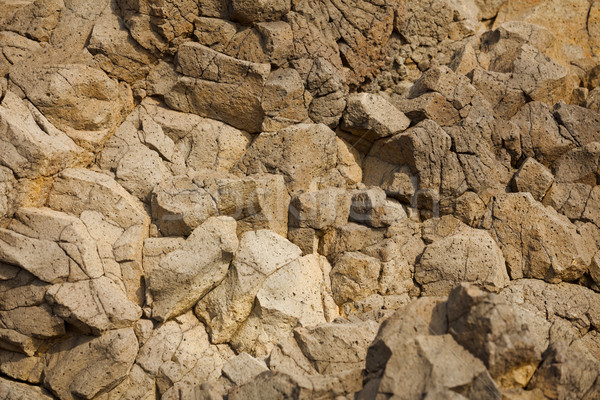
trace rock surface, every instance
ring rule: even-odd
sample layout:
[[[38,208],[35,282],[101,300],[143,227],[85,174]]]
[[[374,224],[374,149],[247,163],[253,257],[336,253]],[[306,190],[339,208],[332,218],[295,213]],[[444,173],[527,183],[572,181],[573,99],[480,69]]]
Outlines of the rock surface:
[[[189,399],[596,399],[600,393],[600,2],[579,0],[167,0],[7,0],[0,9],[0,399],[180,400]]]

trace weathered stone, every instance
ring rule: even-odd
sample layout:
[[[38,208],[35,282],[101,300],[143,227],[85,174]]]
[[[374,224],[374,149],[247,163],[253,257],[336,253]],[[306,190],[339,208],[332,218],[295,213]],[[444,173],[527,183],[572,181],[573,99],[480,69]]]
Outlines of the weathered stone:
[[[240,161],[237,168],[245,174],[251,174],[271,172],[277,172],[284,175],[286,182],[291,193],[295,193],[301,190],[314,191],[327,186],[340,186],[345,185],[346,181],[336,169],[338,162],[338,148],[335,133],[323,125],[299,124],[274,133],[263,133],[255,140]]]
[[[99,335],[110,329],[116,329],[129,327],[141,317],[142,311],[139,306],[128,299],[123,289],[116,283],[105,277],[74,283],[63,283],[50,287],[46,294],[46,299],[52,307],[54,314],[77,327],[84,333]]]
[[[484,362],[493,378],[501,387],[526,386],[542,359],[542,353],[547,345],[547,338],[550,324],[529,312],[524,311],[494,295],[485,293],[470,285],[464,284],[452,290],[448,299],[448,308],[449,330],[455,340]],[[536,325],[542,325],[542,332],[536,332]]]
[[[556,182],[584,183],[591,186],[595,186],[598,181],[598,173],[600,166],[600,143],[596,142],[592,142],[580,147],[575,148],[567,152],[554,163],[553,170]]]
[[[304,82],[296,70],[283,68],[272,72],[265,84],[261,100],[261,106],[265,114],[265,119],[262,124],[261,131],[276,131],[297,123],[308,121],[307,99],[304,88]]]
[[[260,132],[264,116],[264,112],[261,107],[261,95],[270,72],[270,66],[266,64],[257,64],[235,59],[217,52],[199,44],[189,42],[179,47],[177,55],[178,72],[183,74],[172,89],[165,97],[167,105],[177,110],[224,121],[238,128],[251,132]],[[210,103],[205,101],[211,99]]]
[[[270,370],[274,372],[280,372],[291,375],[316,375],[317,372],[313,365],[306,357],[303,353],[297,342],[292,336],[288,336],[288,337],[279,342],[271,351],[267,360],[268,365]]]
[[[232,390],[229,394],[228,398],[232,400],[239,400],[258,397],[268,399],[296,397],[300,399],[321,398],[333,399],[359,391],[362,386],[361,380],[362,374],[360,369],[355,369],[334,375],[326,376],[305,376],[289,375],[278,372],[264,372],[248,383]]]
[[[34,384],[39,384],[42,378],[43,366],[41,357],[27,356],[23,354],[9,351],[0,350],[0,371],[7,376],[13,379]]]
[[[233,13],[232,18],[243,23],[250,24],[254,22],[277,20],[279,19],[290,11],[291,5],[290,0],[262,0],[258,2],[245,0],[233,0],[232,5]]]
[[[82,336],[70,338],[56,345],[45,355],[46,365],[44,372],[44,385],[61,398],[68,399],[82,398],[89,399],[117,385],[129,372],[134,362],[138,349],[138,344],[132,328],[127,328],[116,330],[112,330],[97,338]]]
[[[523,163],[513,178],[513,189],[518,192],[529,192],[535,200],[540,201],[543,199],[553,182],[554,178],[551,172],[544,166],[531,158],[527,158]]]
[[[131,109],[133,105],[131,90],[126,84],[121,84],[107,77],[104,72],[82,65],[73,64],[64,66],[42,67],[34,67],[30,69],[16,70],[11,73],[10,78],[26,95],[29,99],[52,124],[62,130],[78,144],[91,151],[98,151],[102,145],[106,142]]]
[[[330,274],[331,280],[333,297],[337,304],[339,305],[356,300],[361,300],[376,292],[378,288],[378,279],[380,275],[381,264],[378,259],[356,252],[346,252],[337,257]]]
[[[444,96],[436,92],[428,92],[414,98],[393,98],[392,103],[411,120],[413,124],[429,119],[434,121],[441,126],[450,126],[458,122],[460,118],[458,111],[454,107],[451,102],[447,100]]]
[[[327,229],[335,225],[347,224],[350,211],[351,203],[351,199],[344,189],[338,188],[329,188],[313,192],[305,192],[293,198],[290,203],[289,220],[290,226],[301,228],[311,228],[320,230]]]
[[[443,96],[457,109],[461,109],[470,103],[473,96],[475,95],[476,89],[470,84],[469,79],[464,76],[454,73],[449,67],[441,67],[432,68],[425,72],[415,83],[411,88],[409,94],[409,98],[416,98],[428,92],[437,92]]]
[[[251,313],[255,298],[263,283],[270,276],[301,256],[301,250],[296,246],[272,231],[263,230],[247,232],[241,237],[239,247],[224,281],[199,301],[194,310],[195,314],[206,324],[213,343],[225,343],[229,341],[241,324]]]
[[[498,196],[493,201],[490,217],[486,217],[490,228],[490,232],[497,241],[504,255],[511,278],[516,279],[524,277],[543,279],[549,282],[571,281],[577,279],[586,271],[591,259],[591,255],[574,227],[566,217],[559,215],[555,210],[543,206],[534,200],[530,193],[523,194],[510,194]]]
[[[377,243],[384,239],[384,232],[380,230],[372,229],[365,226],[353,223],[349,223],[344,225],[339,225],[326,231],[319,243],[319,253],[331,259],[335,258],[335,256],[344,252],[353,251],[359,251],[367,247]]]
[[[342,128],[368,141],[373,141],[377,139],[394,135],[400,133],[408,128],[410,124],[410,120],[401,112],[381,96],[367,93],[359,93],[349,97],[342,121]]]
[[[349,217],[350,221],[366,224],[368,226],[378,228],[390,226],[395,224],[406,218],[406,213],[401,204],[393,200],[387,200],[385,192],[381,189],[376,187],[363,190],[354,191],[352,194],[352,200]]]
[[[263,372],[267,371],[268,369],[265,364],[252,357],[247,353],[241,353],[241,354],[229,360],[222,370],[223,374],[228,378],[236,385],[242,385],[250,381]]]
[[[235,220],[229,217],[214,217],[209,219],[193,231],[181,249],[172,252],[162,259],[157,267],[147,272],[148,281],[147,285],[149,294],[152,298],[152,318],[163,321],[181,314],[191,309],[193,305],[225,277],[234,253],[238,247],[238,243]]]
[[[12,92],[8,92],[0,104],[0,145],[1,150],[0,163],[10,168],[18,178],[33,178],[55,174],[66,168],[85,165],[91,161],[91,154],[77,145],[66,135],[57,129],[36,109],[31,104],[20,99]]]
[[[363,369],[368,347],[376,336],[378,325],[373,321],[351,323],[346,322],[322,324],[310,329],[304,328],[298,328],[294,330],[294,336],[303,352],[321,374],[330,375],[355,368]]]
[[[0,378],[0,398],[7,400],[25,400],[29,399],[50,400],[54,398],[49,392],[39,387],[29,385],[25,383],[16,382],[5,378]]]
[[[239,351],[244,351],[257,356],[269,354],[276,343],[290,335],[293,328],[297,326],[311,326],[326,322],[328,317],[333,319],[324,306],[332,303],[329,282],[329,264],[324,257],[315,254],[301,257],[281,268],[267,278],[257,294],[254,308],[251,315],[238,330],[231,343],[234,348]]]
[[[435,241],[426,247],[415,269],[415,280],[422,285],[423,292],[427,295],[447,295],[458,282],[474,282],[485,287],[496,291],[505,287],[509,280],[505,265],[505,261],[501,250],[489,234],[482,230],[468,229]]]

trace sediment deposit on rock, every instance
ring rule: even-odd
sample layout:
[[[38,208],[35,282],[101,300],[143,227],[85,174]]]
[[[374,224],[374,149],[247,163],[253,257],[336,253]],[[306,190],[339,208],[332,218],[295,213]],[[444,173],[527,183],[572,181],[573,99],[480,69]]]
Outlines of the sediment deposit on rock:
[[[600,400],[600,0],[0,0],[0,400],[301,399],[523,399]]]

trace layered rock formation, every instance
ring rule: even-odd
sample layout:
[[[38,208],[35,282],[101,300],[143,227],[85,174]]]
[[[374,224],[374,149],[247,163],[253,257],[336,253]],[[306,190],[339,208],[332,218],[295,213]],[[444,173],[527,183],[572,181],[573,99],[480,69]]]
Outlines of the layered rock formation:
[[[600,2],[577,0],[322,0],[8,0],[0,6],[0,399],[560,399],[600,399],[600,50]]]

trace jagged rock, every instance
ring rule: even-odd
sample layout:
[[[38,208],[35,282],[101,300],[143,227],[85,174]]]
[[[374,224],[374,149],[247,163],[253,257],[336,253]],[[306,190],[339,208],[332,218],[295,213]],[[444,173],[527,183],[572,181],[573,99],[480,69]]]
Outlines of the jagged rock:
[[[481,68],[476,68],[470,72],[471,84],[476,88],[491,105],[496,117],[508,119],[514,116],[527,103],[525,94],[517,82],[511,79],[512,74],[494,71],[488,71]]]
[[[304,83],[301,77],[297,71],[293,69],[284,69],[282,68],[272,72],[265,84],[261,100],[261,106],[265,114],[265,119],[262,125],[262,131],[276,131],[296,123],[300,123],[308,120],[308,99],[305,95]]]
[[[43,365],[41,357],[29,356],[19,353],[4,350],[0,350],[0,371],[7,376],[13,379],[33,384],[39,384],[42,379]]]
[[[513,187],[516,192],[527,192],[531,193],[533,198],[538,201],[542,200],[552,185],[554,177],[550,171],[543,165],[531,158],[527,158],[523,163],[513,178]]]
[[[560,125],[567,129],[566,136],[579,146],[583,146],[591,142],[596,142],[600,141],[600,129],[597,127],[600,122],[600,114],[588,109],[574,105],[567,105],[564,101],[560,101],[555,106],[553,110],[554,116]]]
[[[134,362],[138,349],[138,343],[132,328],[126,328],[110,331],[99,337],[77,336],[66,340],[52,347],[45,356],[44,385],[61,398],[67,399],[84,398],[90,399],[103,392],[111,389],[119,383],[129,372]]]
[[[313,98],[309,106],[309,117],[316,123],[322,123],[332,128],[338,125],[346,106],[346,97],[348,93],[345,80],[339,73],[337,68],[328,61],[332,57],[327,57],[323,58],[319,57],[312,64],[310,69],[307,73],[307,80],[306,87]],[[292,24],[292,28],[297,30],[296,33],[302,32],[301,35],[307,35],[303,25],[312,25],[306,21],[301,20],[303,18],[294,14],[289,14],[294,17]],[[306,38],[306,44],[299,44],[300,48],[307,46],[306,48],[309,52],[313,50],[321,52],[324,48],[329,52],[333,44],[329,42],[319,49],[314,45],[319,43],[312,42],[312,38]],[[293,22],[302,22],[298,26]]]
[[[600,164],[600,143],[596,142],[592,142],[580,147],[575,148],[567,152],[554,163],[553,170],[556,182],[583,183],[594,187],[598,181],[598,172]]]
[[[343,188],[328,188],[312,192],[313,191],[304,192],[293,198],[290,203],[289,214],[289,222],[290,226],[298,228],[311,228],[319,230],[327,229],[333,226],[347,223],[349,216],[351,204],[351,198]]]
[[[261,96],[270,72],[270,65],[253,63],[236,59],[222,54],[196,43],[189,42],[179,47],[177,55],[177,70],[184,75],[179,77],[174,87],[166,94],[165,99],[168,106],[179,111],[190,113],[223,121],[237,128],[252,132],[260,132],[264,116],[264,112],[261,107]],[[205,101],[211,99],[209,103]]]
[[[213,343],[225,343],[229,341],[241,324],[250,315],[257,294],[266,279],[276,272],[301,256],[301,250],[296,246],[272,231],[263,230],[247,232],[241,236],[239,247],[226,278],[222,283],[201,299],[195,307],[194,312],[201,320],[205,322]]]
[[[232,3],[232,7],[233,11],[232,18],[246,24],[250,24],[254,22],[269,21],[279,19],[290,11],[291,5],[290,0],[264,0],[257,2],[245,0],[234,0]]]
[[[102,14],[99,19],[95,23],[89,39],[89,44],[87,48],[94,56],[95,64],[103,70],[111,77],[132,84],[137,81],[146,77],[156,60],[151,54],[131,39],[127,31],[121,18],[112,11],[109,6]]]
[[[91,161],[91,154],[77,145],[66,135],[53,126],[31,103],[21,100],[13,92],[7,92],[0,104],[0,145],[2,150],[0,158],[1,164],[11,169],[18,178],[33,178],[55,174],[66,168],[85,165]]]
[[[547,104],[540,102],[531,102],[524,105],[511,120],[516,126],[519,131],[518,148],[516,155],[518,157],[530,157],[534,158],[546,166],[551,166],[553,162],[573,146],[573,142],[571,136],[558,124],[553,115],[552,110]]]
[[[354,251],[360,251],[365,248],[380,242],[384,239],[384,232],[381,230],[372,229],[365,226],[353,223],[350,223],[342,225],[338,225],[326,231],[321,239],[319,243],[319,253],[332,260],[337,255],[345,252]]]
[[[415,267],[415,280],[422,285],[423,292],[427,295],[447,295],[458,282],[475,282],[480,285],[497,291],[506,286],[509,280],[505,265],[505,261],[501,250],[489,234],[482,230],[466,229],[460,232],[435,241],[426,247],[419,261]]]
[[[258,397],[267,399],[286,398],[294,397],[300,399],[321,398],[332,399],[359,391],[361,388],[362,373],[360,369],[356,369],[334,375],[326,376],[305,376],[289,375],[279,372],[264,372],[248,383],[232,390],[227,397],[232,400],[239,400]]]
[[[110,329],[116,329],[129,327],[142,316],[142,311],[139,306],[128,299],[123,289],[116,283],[105,277],[72,283],[63,283],[50,287],[46,293],[46,300],[52,307],[53,313],[75,326],[85,333],[99,335]]]
[[[510,303],[520,306],[553,324],[557,324],[561,321],[574,328],[564,337],[559,336],[557,340],[571,340],[577,336],[581,336],[591,329],[596,329],[600,324],[600,315],[596,308],[599,301],[597,294],[593,291],[578,285],[562,283],[556,285],[533,279],[526,279],[512,282],[499,294]]]
[[[358,252],[346,252],[337,257],[330,273],[333,297],[337,304],[341,305],[347,302],[364,299],[370,295],[377,292],[378,286],[378,279],[380,275],[381,265],[380,261],[377,259]]]
[[[313,364],[321,374],[330,375],[353,369],[363,369],[367,353],[367,348],[376,336],[378,326],[375,321],[366,321],[353,323],[346,322],[322,324],[310,329],[300,327],[294,330],[294,336],[304,354]]]
[[[363,139],[370,141],[394,135],[400,133],[409,127],[410,121],[403,113],[398,110],[384,98],[378,95],[366,93],[362,93],[349,96],[346,108],[341,124],[342,128]]]
[[[98,151],[115,130],[132,108],[133,102],[130,88],[125,84],[121,84],[107,77],[104,72],[82,65],[72,64],[63,66],[45,67],[35,67],[11,72],[10,78],[25,94],[32,103],[53,125],[62,130],[79,145],[90,151]]]
[[[443,66],[428,69],[420,78],[419,78],[411,88],[409,92],[409,98],[416,98],[428,92],[436,92],[440,94],[458,110],[468,105],[475,94],[476,90],[470,83],[468,77],[454,73],[450,68]]]
[[[124,380],[111,390],[97,396],[96,398],[102,400],[124,400],[133,398],[137,398],[141,400],[150,400],[156,398],[156,385],[154,379],[137,364],[134,364],[127,376]]]
[[[564,342],[559,342],[550,345],[544,354],[544,359],[530,382],[529,387],[539,389],[549,398],[582,398],[591,399],[600,395],[600,386],[597,381],[600,373],[600,362],[589,355],[586,350],[575,344],[570,346]]]
[[[485,219],[484,226],[489,226],[490,232],[497,241],[504,255],[511,278],[516,279],[525,277],[543,279],[549,282],[571,281],[581,277],[590,263],[591,255],[574,227],[569,220],[559,214],[554,210],[535,201],[530,193],[502,195],[495,197],[491,209],[491,215]]]
[[[103,264],[99,256],[96,244],[83,223],[78,218],[59,212],[47,209],[32,209],[22,208],[17,212],[16,217],[6,229],[0,229],[0,261],[21,267],[40,279],[49,283],[74,282],[102,276],[104,272]]]
[[[354,191],[352,194],[352,200],[349,217],[350,221],[361,223],[374,228],[378,228],[390,226],[396,224],[407,217],[406,213],[401,204],[393,200],[387,200],[385,192],[381,189],[376,187],[363,190]]]
[[[211,345],[204,326],[189,312],[166,322],[153,332],[140,349],[136,362],[156,383],[159,395],[163,398],[169,398],[177,394],[179,390],[186,390],[212,379],[218,378],[225,363],[235,355],[226,345]]]
[[[236,333],[231,342],[232,346],[239,352],[244,351],[257,356],[269,354],[276,343],[290,335],[293,328],[297,326],[312,326],[337,317],[337,311],[330,294],[331,290],[329,282],[329,264],[324,257],[310,254],[299,258],[281,268],[267,278],[257,293],[254,308],[251,314]]]
[[[29,385],[25,383],[16,382],[5,378],[0,378],[0,398],[7,400],[25,400],[29,399],[50,400],[54,398],[49,392],[39,387]]]
[[[223,174],[198,174],[194,177],[177,176],[162,182],[154,188],[151,201],[153,219],[163,235],[176,235],[187,236],[197,227],[210,217],[220,215],[230,216],[244,224],[239,229],[246,231],[251,229],[270,228],[284,234],[287,230],[287,209],[288,195],[281,177],[264,175],[238,178],[234,176]]]
[[[241,353],[241,354],[229,360],[222,370],[223,374],[228,378],[236,385],[242,385],[254,379],[258,375],[268,370],[265,364],[252,357],[247,353]]]
[[[534,315],[504,301],[498,296],[486,293],[470,285],[462,284],[451,292],[448,299],[448,309],[449,331],[457,341],[474,355],[483,361],[492,376],[501,387],[525,387],[531,378],[542,359],[542,353],[547,345],[547,338],[550,324],[544,320]]]
[[[391,355],[387,363],[376,392],[378,395],[397,396],[404,398],[412,398],[424,396],[447,398],[454,392],[459,391],[467,399],[496,399],[500,397],[499,390],[481,361],[473,356],[466,350],[454,341],[451,335],[419,335],[391,348]]]
[[[238,243],[235,220],[229,217],[211,217],[192,232],[181,249],[176,250],[166,255],[155,268],[147,272],[147,284],[148,292],[152,299],[152,318],[163,321],[186,312],[193,307],[196,302],[225,278],[229,265],[238,247]]]
[[[442,126],[450,126],[458,122],[460,118],[458,111],[454,107],[451,102],[447,100],[444,96],[436,92],[428,92],[414,98],[393,98],[393,104],[410,119],[412,123],[417,123],[429,119]]]
[[[337,168],[339,163],[338,154],[338,143],[334,132],[322,124],[298,124],[274,133],[263,133],[254,141],[236,167],[245,174],[270,173],[275,172],[284,175],[290,193],[295,193],[301,190],[314,191],[327,186],[345,186],[346,180]]]
[[[318,374],[313,365],[306,357],[299,346],[297,341],[291,336],[289,336],[278,343],[271,351],[267,360],[268,365],[270,370],[274,372],[281,372],[290,375],[314,375]]]

